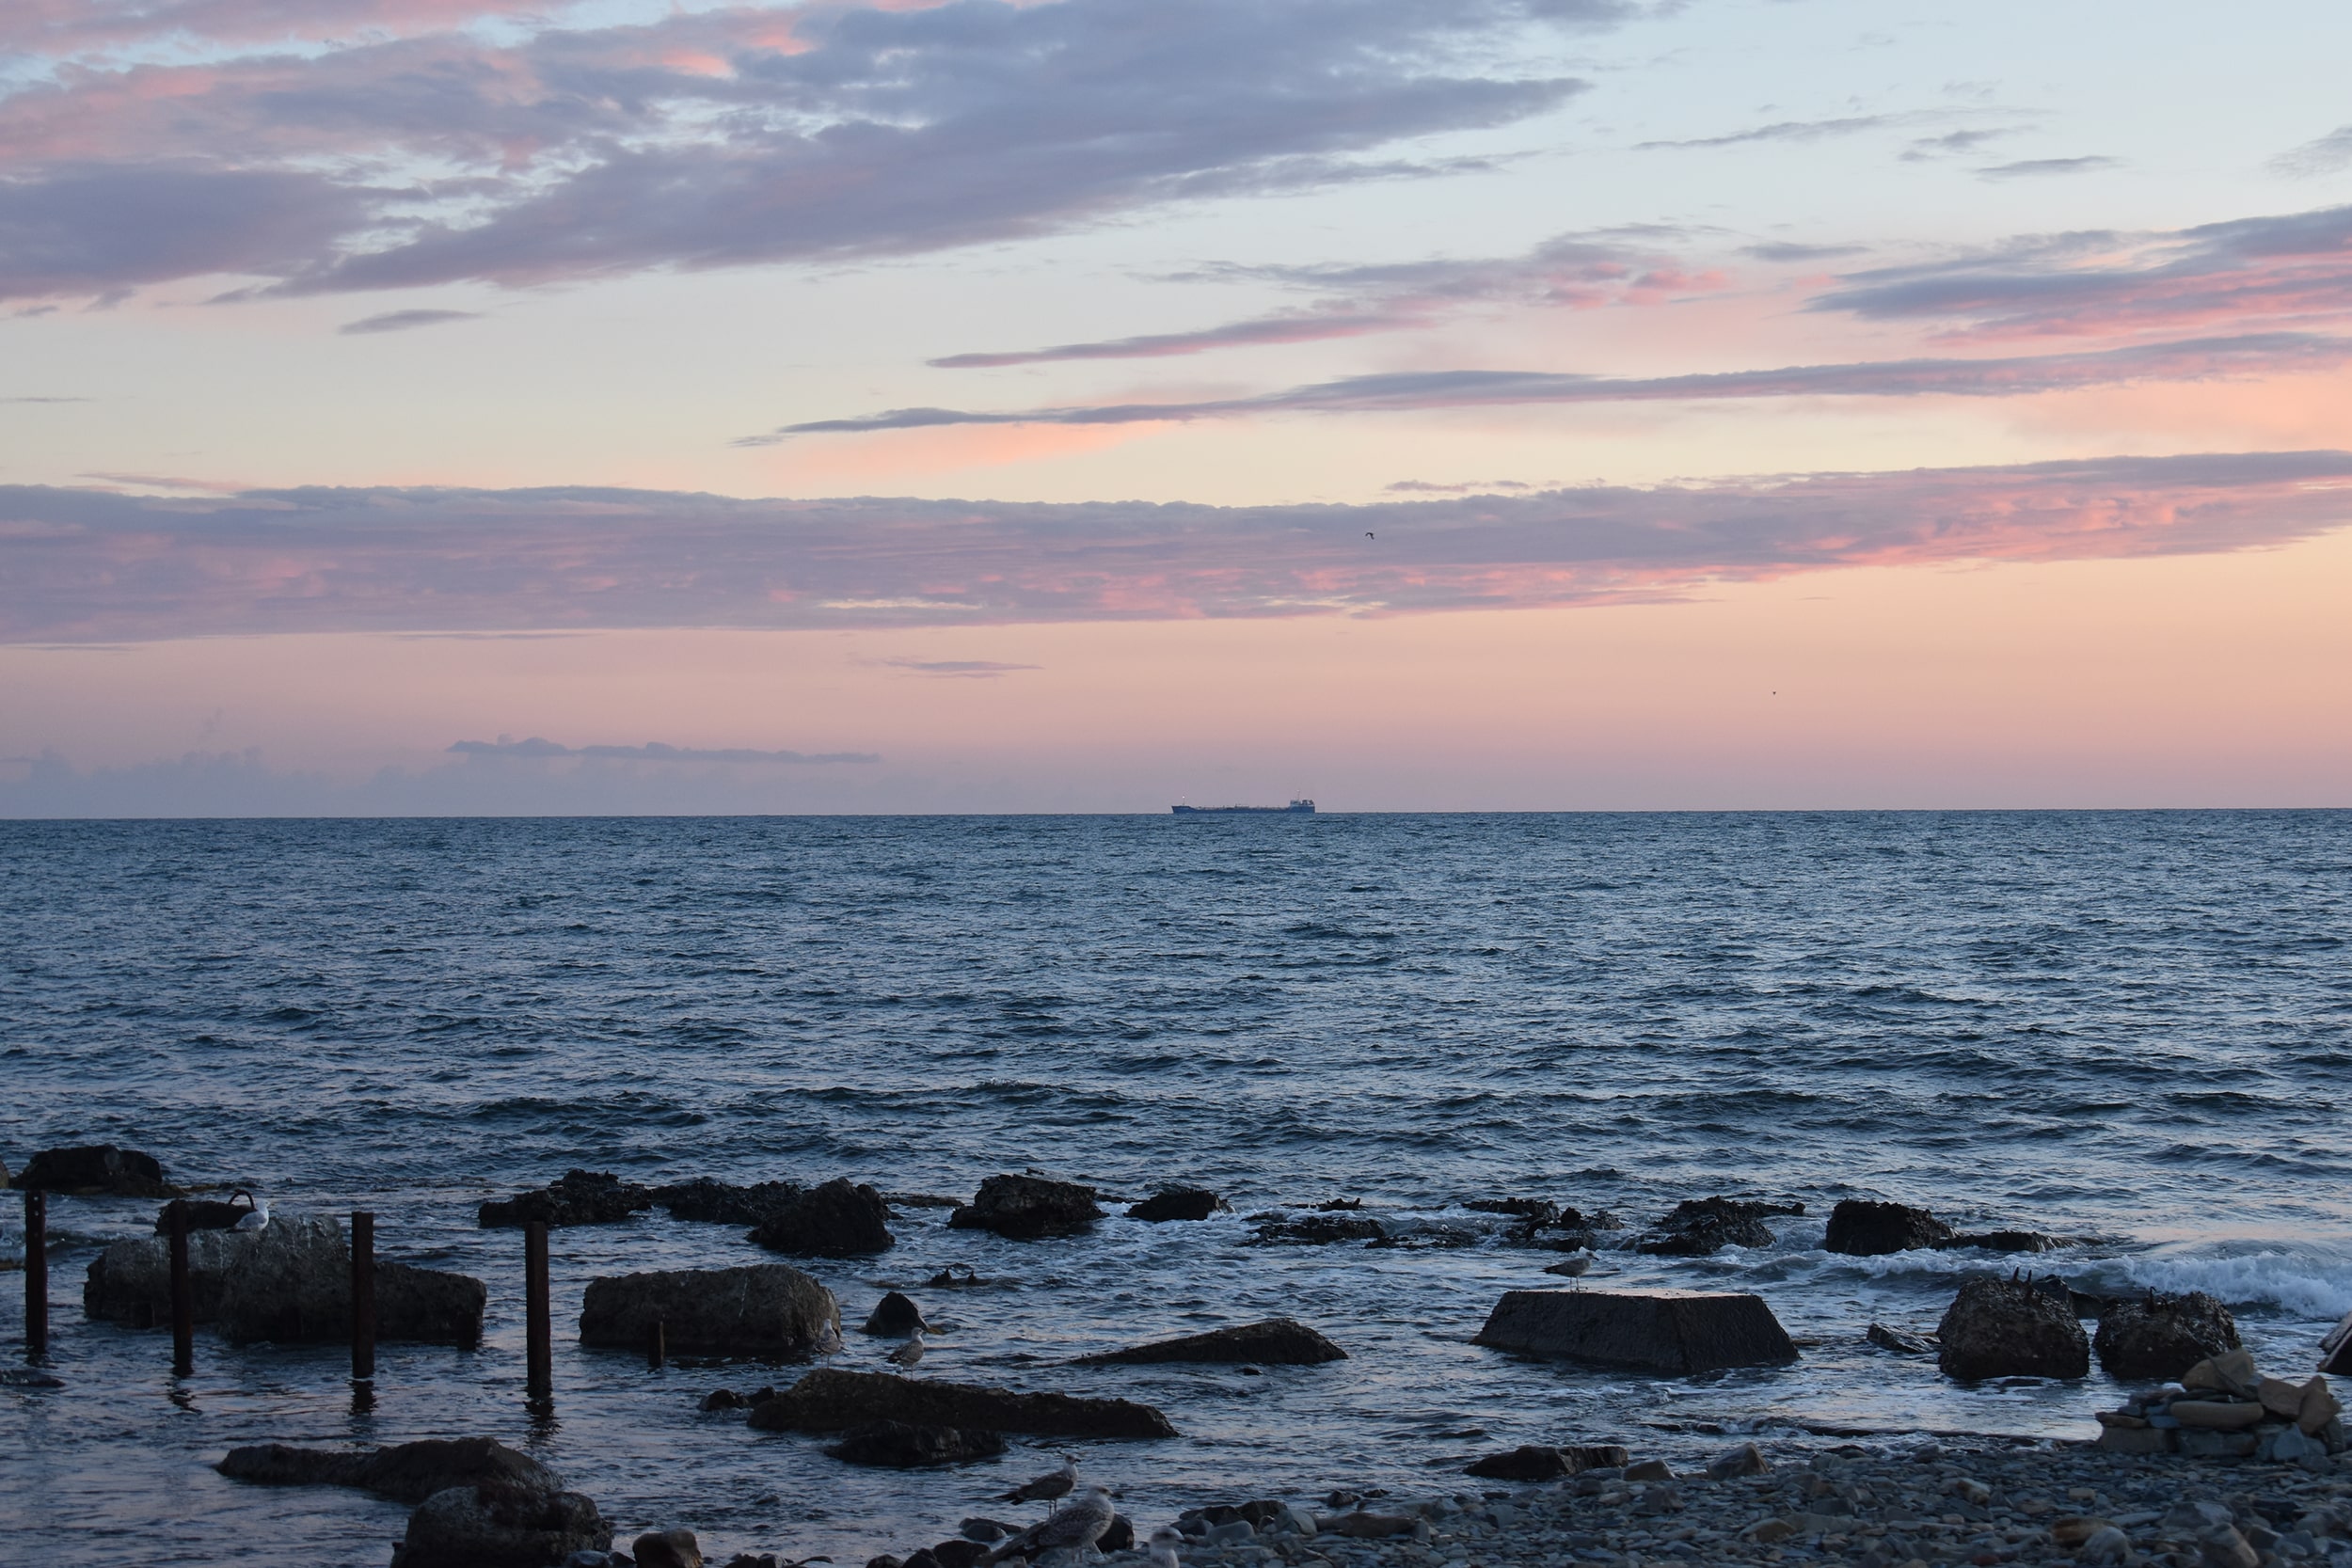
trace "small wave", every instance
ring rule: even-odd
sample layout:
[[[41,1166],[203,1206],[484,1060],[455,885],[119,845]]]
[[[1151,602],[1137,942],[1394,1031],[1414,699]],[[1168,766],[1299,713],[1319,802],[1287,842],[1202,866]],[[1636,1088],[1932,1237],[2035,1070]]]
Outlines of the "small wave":
[[[2100,1284],[2117,1277],[2132,1286],[2167,1292],[2204,1291],[2233,1307],[2272,1306],[2303,1318],[2332,1321],[2352,1307],[2352,1257],[2312,1246],[2287,1245],[2228,1253],[2161,1251],[2116,1259],[2094,1271]]]

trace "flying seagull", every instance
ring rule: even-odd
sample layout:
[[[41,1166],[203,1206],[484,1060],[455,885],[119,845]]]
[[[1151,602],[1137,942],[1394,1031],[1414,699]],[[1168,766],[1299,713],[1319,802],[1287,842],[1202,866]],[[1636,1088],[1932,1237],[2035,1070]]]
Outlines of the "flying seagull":
[[[1008,1502],[1048,1501],[1050,1513],[1057,1506],[1057,1501],[1071,1493],[1077,1482],[1074,1456],[1064,1454],[1061,1468],[1036,1477],[1002,1496],[998,1500]]]
[[[912,1370],[921,1360],[925,1353],[925,1343],[921,1331],[917,1329],[912,1333],[907,1341],[890,1352],[885,1358],[887,1362],[900,1369],[902,1372]]]
[[[1098,1485],[1089,1485],[1062,1512],[999,1544],[978,1561],[990,1565],[1009,1557],[1018,1556],[1035,1560],[1060,1549],[1081,1554],[1095,1544],[1110,1527],[1115,1513],[1107,1490]]]

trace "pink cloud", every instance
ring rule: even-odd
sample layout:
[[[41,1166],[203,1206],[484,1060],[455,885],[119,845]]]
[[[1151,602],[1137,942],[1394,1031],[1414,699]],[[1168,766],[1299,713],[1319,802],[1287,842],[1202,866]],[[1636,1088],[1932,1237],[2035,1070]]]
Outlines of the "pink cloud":
[[[1708,584],[1865,565],[2099,559],[2222,552],[2276,545],[2352,524],[2352,453],[2329,451],[2096,460],[1991,467],[1786,476],[1647,489],[1605,486],[1354,506],[1219,507],[1137,503],[1034,504],[896,499],[738,500],[706,495],[604,490],[299,490],[176,499],[33,487],[0,490],[0,639],[14,641],[118,641],[294,631],[898,626],[1416,612],[1609,603],[1684,594]]]

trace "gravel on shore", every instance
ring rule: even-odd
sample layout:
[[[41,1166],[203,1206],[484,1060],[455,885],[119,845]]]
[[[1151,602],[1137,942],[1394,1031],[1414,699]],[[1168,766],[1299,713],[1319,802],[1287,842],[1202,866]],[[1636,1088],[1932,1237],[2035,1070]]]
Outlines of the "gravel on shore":
[[[1587,1562],[1638,1568],[1670,1565],[1837,1563],[1893,1568],[1905,1564],[2107,1563],[2166,1568],[2250,1568],[2309,1563],[2352,1568],[2352,1465],[2340,1460],[2315,1469],[2260,1463],[2112,1454],[2085,1444],[1969,1439],[1876,1450],[1855,1446],[1784,1456],[1767,1449],[1764,1473],[1719,1480],[1700,1475],[1642,1481],[1610,1469],[1515,1489],[1477,1481],[1433,1499],[1370,1498],[1362,1510],[1410,1524],[1409,1534],[1360,1540],[1340,1533],[1346,1508],[1299,1510],[1247,1539],[1187,1543],[1183,1560],[1192,1568],[1486,1568]],[[1143,1563],[1140,1554],[1120,1553],[1109,1563]]]

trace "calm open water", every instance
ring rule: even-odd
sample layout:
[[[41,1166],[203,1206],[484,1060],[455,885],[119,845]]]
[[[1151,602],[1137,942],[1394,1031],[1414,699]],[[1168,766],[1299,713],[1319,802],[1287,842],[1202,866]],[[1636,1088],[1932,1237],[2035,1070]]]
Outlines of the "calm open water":
[[[1931,1329],[1962,1272],[2011,1261],[1956,1252],[1849,1260],[1820,1252],[1821,1217],[1842,1195],[1922,1201],[1963,1226],[2017,1225],[2088,1238],[2048,1260],[2085,1289],[2205,1288],[2230,1302],[2265,1366],[2302,1371],[2326,1324],[2352,1306],[2352,1157],[2341,1099],[2352,1058],[2352,813],[2123,813],[290,822],[0,823],[0,1157],[101,1140],[152,1150],[182,1181],[248,1184],[281,1211],[376,1209],[383,1252],[485,1277],[492,1317],[480,1352],[388,1346],[373,1412],[354,1415],[339,1350],[199,1345],[196,1376],[171,1380],[167,1338],[83,1322],[84,1244],[53,1264],[56,1390],[0,1387],[0,1533],[56,1563],[382,1564],[405,1511],[356,1494],[241,1489],[205,1468],[231,1444],[488,1434],[538,1450],[623,1528],[688,1524],[711,1550],[829,1552],[841,1562],[931,1541],[1050,1459],[1018,1441],[1003,1464],[920,1475],[850,1470],[803,1439],[695,1412],[702,1391],[791,1374],[671,1365],[564,1344],[564,1324],[594,1274],[768,1260],[732,1229],[668,1219],[556,1232],[557,1417],[535,1426],[522,1408],[519,1233],[473,1228],[475,1203],[584,1165],[652,1180],[858,1178],[890,1190],[967,1195],[987,1173],[1035,1166],[1137,1197],[1164,1180],[1214,1185],[1240,1212],[1198,1226],[1106,1221],[1092,1238],[1023,1245],[944,1228],[944,1211],[901,1210],[897,1250],[870,1261],[813,1264],[854,1326],[882,1291],[965,1261],[1005,1288],[916,1297],[949,1320],[921,1375],[1136,1396],[1165,1407],[1184,1436],[1080,1454],[1147,1527],[1192,1501],[1372,1484],[1430,1492],[1471,1455],[1525,1441],[1609,1440],[1679,1458],[1721,1446],[1701,1425],[1806,1441],[1803,1425],[2087,1435],[2104,1384],[1963,1389],[1860,1343],[1870,1321]],[[1461,1220],[1464,1198],[1531,1194],[1650,1221],[1678,1199],[1720,1191],[1805,1201],[1771,1249],[1689,1261],[1605,1253],[1588,1282],[1756,1289],[1810,1346],[1797,1368],[1665,1384],[1526,1364],[1467,1344],[1502,1290],[1548,1284],[1537,1251],[1243,1247],[1248,1212],[1348,1194],[1391,1220]],[[1313,1322],[1354,1357],[1315,1369],[1064,1369],[1069,1354],[1280,1312]],[[155,1205],[55,1199],[51,1226],[93,1239],[146,1230]],[[2,1275],[0,1344],[22,1343],[21,1275]],[[845,1363],[876,1366],[885,1345],[850,1334]]]

